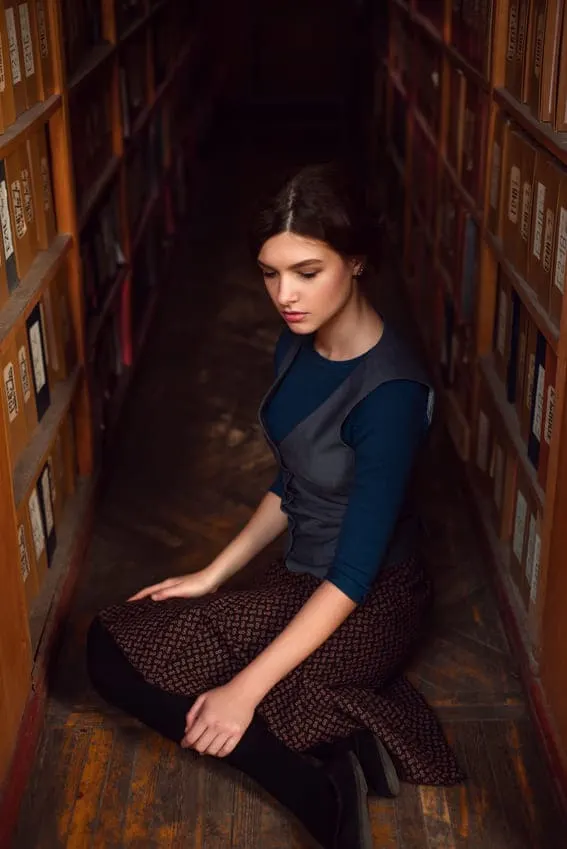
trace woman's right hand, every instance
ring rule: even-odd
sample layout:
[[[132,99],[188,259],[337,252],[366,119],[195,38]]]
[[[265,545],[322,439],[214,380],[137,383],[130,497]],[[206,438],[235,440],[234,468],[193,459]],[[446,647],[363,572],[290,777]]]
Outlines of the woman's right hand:
[[[160,601],[171,598],[197,598],[215,592],[218,588],[219,582],[210,571],[204,569],[194,573],[167,579],[157,584],[144,588],[127,600],[136,601],[149,597],[156,601]]]

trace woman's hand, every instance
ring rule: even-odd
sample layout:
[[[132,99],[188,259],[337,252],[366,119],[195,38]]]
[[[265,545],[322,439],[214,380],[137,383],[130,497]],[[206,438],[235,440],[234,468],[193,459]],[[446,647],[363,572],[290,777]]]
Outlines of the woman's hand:
[[[136,601],[149,597],[156,601],[160,601],[171,598],[196,598],[216,591],[219,585],[219,581],[212,572],[206,568],[195,573],[167,579],[157,584],[144,588],[127,600]]]
[[[199,753],[219,757],[224,757],[231,753],[238,744],[253,719],[256,703],[254,699],[239,687],[231,683],[206,692],[199,697],[187,715],[185,736],[181,742],[182,748],[193,748]]]

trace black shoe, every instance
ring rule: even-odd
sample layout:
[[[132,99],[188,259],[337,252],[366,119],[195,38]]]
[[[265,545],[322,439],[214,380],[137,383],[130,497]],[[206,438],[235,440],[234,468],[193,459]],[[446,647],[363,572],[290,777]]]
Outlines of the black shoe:
[[[369,730],[364,729],[355,732],[347,738],[346,742],[349,749],[354,753],[362,768],[368,787],[370,795],[385,798],[394,798],[400,793],[400,786],[398,776],[393,761],[379,738]]]
[[[333,759],[350,751],[355,755],[363,770],[368,787],[370,796],[385,798],[395,798],[399,793],[400,787],[395,767],[390,756],[378,737],[372,732],[366,729],[359,729],[347,737],[316,745],[308,751],[310,755],[325,764],[330,763]]]
[[[367,800],[367,784],[361,766],[353,753],[350,751],[339,756],[326,766],[326,771],[333,783],[337,792],[338,802],[338,819],[334,841],[332,849],[372,849],[373,844]]]

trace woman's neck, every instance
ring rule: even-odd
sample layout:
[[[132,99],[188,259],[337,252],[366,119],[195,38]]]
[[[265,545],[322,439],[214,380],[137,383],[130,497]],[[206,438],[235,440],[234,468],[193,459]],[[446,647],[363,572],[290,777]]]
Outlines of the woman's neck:
[[[342,309],[328,322],[316,332],[314,342],[315,348],[320,355],[330,360],[345,360],[352,359],[365,353],[377,344],[381,339],[384,327],[383,320],[356,288]]]

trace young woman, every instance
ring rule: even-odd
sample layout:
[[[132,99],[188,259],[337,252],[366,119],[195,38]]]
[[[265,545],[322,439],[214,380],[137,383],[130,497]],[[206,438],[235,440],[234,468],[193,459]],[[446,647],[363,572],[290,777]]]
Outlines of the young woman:
[[[366,795],[395,796],[399,779],[415,783],[454,784],[463,777],[432,710],[400,672],[417,636],[431,594],[417,555],[417,519],[411,500],[412,469],[432,419],[433,391],[424,371],[364,296],[361,285],[369,236],[360,205],[339,173],[323,165],[302,170],[283,187],[258,218],[253,247],[269,295],[287,326],[276,345],[276,377],[260,408],[260,421],[279,466],[278,477],[243,530],[210,564],[197,573],[169,579],[142,590],[127,601],[101,611],[90,627],[87,650],[90,679],[103,697],[183,747],[222,759],[249,775],[299,819],[325,849],[369,849],[372,845]],[[243,592],[224,589],[223,584],[285,530],[288,540],[283,561],[272,564],[260,583]]]

